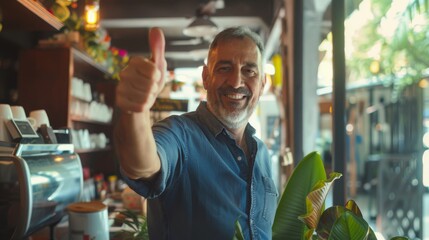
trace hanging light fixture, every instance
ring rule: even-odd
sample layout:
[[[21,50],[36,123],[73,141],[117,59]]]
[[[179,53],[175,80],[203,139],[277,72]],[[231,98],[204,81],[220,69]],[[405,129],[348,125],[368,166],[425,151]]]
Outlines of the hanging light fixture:
[[[197,16],[194,21],[193,21],[183,30],[183,34],[187,36],[193,37],[197,37],[212,36],[216,34],[218,30],[217,26],[214,22],[210,20],[208,16],[204,15],[200,15],[202,16]]]
[[[84,26],[85,30],[90,31],[94,31],[98,29],[99,25],[100,18],[99,11],[99,0],[86,0],[84,16],[85,16],[85,22]]]

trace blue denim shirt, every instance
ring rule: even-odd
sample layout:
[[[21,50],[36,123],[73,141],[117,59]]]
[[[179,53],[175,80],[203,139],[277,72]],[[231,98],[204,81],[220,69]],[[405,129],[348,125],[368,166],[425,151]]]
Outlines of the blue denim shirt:
[[[254,137],[255,130],[248,124],[245,131],[252,159],[246,160],[245,154],[223,126],[206,108],[206,103],[202,102],[196,111],[177,116],[170,117],[154,125],[153,130],[161,163],[161,171],[157,178],[150,182],[139,180],[132,180],[124,177],[129,186],[137,192],[148,199],[148,224],[150,239],[206,239],[227,240],[232,239],[235,231],[235,222],[238,218],[246,239],[272,239],[271,229],[277,204],[278,193],[272,178],[271,165],[267,149],[263,142]]]

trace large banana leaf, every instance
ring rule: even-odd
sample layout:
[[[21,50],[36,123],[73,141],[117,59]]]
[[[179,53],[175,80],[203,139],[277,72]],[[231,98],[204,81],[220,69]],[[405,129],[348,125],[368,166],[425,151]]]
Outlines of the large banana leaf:
[[[345,206],[345,208],[349,210],[354,213],[357,217],[363,218],[363,216],[360,209],[357,204],[354,200],[348,200],[348,201]],[[370,226],[369,227],[369,233],[367,239],[368,240],[377,240],[377,238],[374,232]]]
[[[341,206],[332,206],[324,211],[319,220],[319,223],[316,230],[318,238],[322,240],[327,240],[329,237],[332,227],[338,218],[347,210],[345,207]]]
[[[346,209],[348,209],[353,212],[356,216],[360,217],[364,217],[363,216],[360,209],[357,204],[354,200],[348,200],[345,206]]]
[[[357,216],[350,211],[346,211],[337,219],[332,227],[331,232],[328,239],[331,240],[342,240],[346,239],[353,240],[367,240],[370,233],[370,228],[367,222],[362,218]]]
[[[335,172],[330,174],[329,179],[324,181],[319,181],[313,189],[308,195],[306,199],[307,213],[298,217],[302,221],[304,222],[309,229],[316,229],[317,225],[318,225],[320,216],[324,209],[324,205],[326,197],[334,181],[342,176],[342,174]]]
[[[292,240],[301,240],[305,235],[306,228],[304,223],[299,220],[297,217],[306,213],[306,198],[316,184],[320,181],[326,180],[326,175],[324,166],[320,155],[316,152],[312,152],[303,158],[295,168],[285,188],[278,206],[272,229],[273,231],[273,240],[279,239],[281,240],[285,239]]]
[[[340,206],[333,206],[325,210],[320,218],[316,231],[319,240],[325,240],[329,239],[333,226],[337,224],[337,220],[347,211],[352,212],[356,218],[360,218],[364,221],[362,214],[357,204],[353,200],[349,200],[344,207]],[[377,239],[372,229],[371,229],[368,224],[369,232],[366,239],[369,240],[377,240]]]

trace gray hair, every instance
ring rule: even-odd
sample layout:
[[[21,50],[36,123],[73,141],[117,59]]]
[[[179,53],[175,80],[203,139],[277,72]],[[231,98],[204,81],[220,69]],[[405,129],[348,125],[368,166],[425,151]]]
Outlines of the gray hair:
[[[246,37],[252,40],[257,46],[262,56],[263,56],[264,50],[264,46],[262,41],[259,35],[258,35],[247,27],[239,26],[241,27],[234,27],[228,28],[222,31],[216,35],[214,39],[210,45],[209,52],[209,57],[211,53],[218,45],[220,41],[221,42],[225,40],[238,39],[243,39]]]

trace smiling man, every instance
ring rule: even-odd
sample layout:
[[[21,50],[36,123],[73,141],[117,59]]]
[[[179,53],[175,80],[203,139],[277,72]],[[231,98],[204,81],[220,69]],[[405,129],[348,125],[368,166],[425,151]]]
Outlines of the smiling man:
[[[166,67],[164,56],[164,39],[162,31],[156,28],[150,31],[151,59],[133,58],[121,74],[121,80],[117,89],[117,105],[123,111],[115,129],[115,141],[120,162],[122,175],[131,188],[148,199],[148,226],[150,239],[232,239],[236,220],[239,221],[246,239],[271,239],[271,226],[274,218],[278,194],[272,178],[268,152],[263,142],[254,136],[255,131],[248,121],[256,106],[265,84],[265,79],[262,69],[263,44],[257,35],[246,28],[238,27],[226,29],[217,35],[210,46],[208,61],[202,73],[204,87],[207,91],[207,102],[202,102],[195,112],[170,117],[150,126],[150,108],[164,85],[163,74]]]

